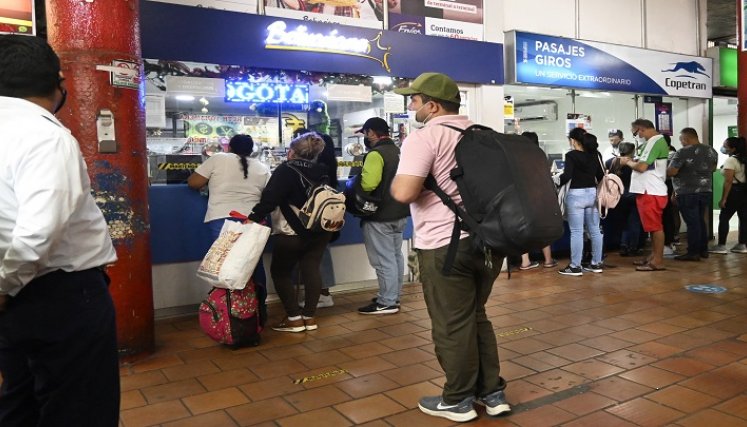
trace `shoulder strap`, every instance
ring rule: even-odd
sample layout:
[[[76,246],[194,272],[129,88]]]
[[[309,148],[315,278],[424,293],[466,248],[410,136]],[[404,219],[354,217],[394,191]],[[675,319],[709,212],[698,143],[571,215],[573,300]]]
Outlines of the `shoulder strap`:
[[[289,168],[293,170],[299,175],[302,185],[302,186],[307,193],[309,193],[309,190],[314,188],[318,185],[317,184],[308,179],[299,169],[292,165],[288,163],[285,164],[289,167]]]
[[[448,196],[442,188],[437,183],[433,175],[429,173],[424,183],[425,188],[434,192],[441,200],[441,201],[455,213],[455,221],[445,261],[442,270],[443,275],[448,275],[454,263],[462,229],[462,225],[460,219],[465,223],[468,229],[477,235],[479,228],[479,224],[461,207],[457,205],[452,198]],[[491,255],[486,252],[486,264],[492,269]]]
[[[287,202],[278,204],[283,215],[291,228],[298,235],[303,237],[308,236],[309,232],[304,226],[298,216],[293,210]],[[309,180],[302,174],[300,170],[286,162],[286,166],[295,171],[300,177],[301,184],[308,197],[310,190],[314,188],[313,182]]]
[[[449,128],[463,134],[465,133],[466,129],[462,129],[455,126],[444,123],[440,124],[445,127]]]

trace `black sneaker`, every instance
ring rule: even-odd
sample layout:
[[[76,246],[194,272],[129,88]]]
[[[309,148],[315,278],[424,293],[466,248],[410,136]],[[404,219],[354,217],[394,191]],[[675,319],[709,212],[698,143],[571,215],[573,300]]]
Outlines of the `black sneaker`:
[[[375,297],[371,299],[372,304],[373,303],[378,303],[378,297]],[[397,300],[394,305],[398,307],[400,306],[400,300]]]
[[[473,398],[469,397],[458,403],[453,405],[449,405],[444,402],[441,396],[430,396],[421,398],[418,405],[419,409],[426,414],[434,416],[448,419],[455,422],[465,422],[470,421],[478,417],[477,413],[473,406]]]
[[[569,265],[567,267],[561,270],[559,270],[559,274],[565,275],[576,276],[581,276],[583,275],[582,268],[578,267],[573,267]]]
[[[584,266],[581,270],[594,273],[602,273],[603,271],[603,267],[601,263],[599,264],[589,264],[588,266]]]
[[[393,314],[399,312],[399,307],[395,306],[387,306],[379,304],[375,302],[363,307],[358,309],[359,314],[371,315],[386,314]]]
[[[486,396],[477,398],[475,399],[475,403],[485,406],[487,415],[494,416],[511,411],[510,406],[506,400],[505,395],[503,391],[497,391]]]

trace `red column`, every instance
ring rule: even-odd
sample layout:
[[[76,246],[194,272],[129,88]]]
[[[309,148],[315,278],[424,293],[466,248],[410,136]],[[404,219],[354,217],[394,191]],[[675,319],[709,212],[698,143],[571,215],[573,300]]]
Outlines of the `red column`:
[[[742,0],[737,0],[738,28],[738,43],[739,45],[737,49],[738,53],[738,120],[737,120],[739,136],[747,136],[747,51],[742,51],[741,46],[745,46],[743,23],[744,25],[744,13]]]
[[[116,306],[119,349],[124,358],[131,359],[151,353],[154,348],[154,318],[151,271],[149,221],[147,192],[148,184],[145,139],[144,88],[141,82],[135,89],[115,87],[110,83],[110,72],[96,70],[97,65],[111,66],[113,59],[135,62],[142,82],[142,63],[139,30],[139,5],[137,0],[46,0],[46,7],[49,42],[60,57],[68,91],[68,101],[58,116],[78,140],[88,166],[95,198],[107,221],[120,260],[108,270],[112,280],[110,287]],[[117,153],[100,153],[95,120],[103,108],[113,111]]]

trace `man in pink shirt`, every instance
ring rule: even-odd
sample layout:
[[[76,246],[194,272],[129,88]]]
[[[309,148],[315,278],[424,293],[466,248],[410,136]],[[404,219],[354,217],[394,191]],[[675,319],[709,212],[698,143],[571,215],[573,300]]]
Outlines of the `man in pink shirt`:
[[[496,339],[492,325],[485,314],[485,305],[503,260],[494,257],[491,267],[486,266],[484,254],[474,246],[471,237],[463,231],[450,275],[443,275],[442,270],[454,223],[454,214],[432,191],[422,188],[426,178],[431,173],[439,185],[456,203],[462,204],[455,181],[450,178],[450,171],[456,167],[455,150],[461,134],[443,124],[465,129],[473,124],[466,116],[459,115],[460,93],[457,84],[446,75],[437,73],[423,73],[408,88],[396,89],[395,92],[410,97],[408,108],[423,127],[411,133],[403,143],[399,166],[391,188],[392,197],[403,203],[410,203],[415,230],[414,246],[417,250],[425,300],[432,323],[432,335],[437,357],[447,377],[442,396],[423,397],[419,402],[419,407],[424,413],[458,422],[467,422],[477,417],[473,403],[485,405],[488,415],[497,415],[511,410],[503,393],[507,383],[501,378]]]

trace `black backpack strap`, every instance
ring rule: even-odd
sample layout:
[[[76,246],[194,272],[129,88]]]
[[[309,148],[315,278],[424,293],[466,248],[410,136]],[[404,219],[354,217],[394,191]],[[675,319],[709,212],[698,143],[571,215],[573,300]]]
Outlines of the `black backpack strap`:
[[[288,224],[297,235],[303,237],[308,237],[310,233],[301,222],[297,214],[293,210],[287,202],[279,204],[279,207]],[[304,176],[300,170],[286,162],[286,165],[293,170],[299,175],[301,184],[304,191],[308,197],[315,187],[314,183]]]
[[[474,234],[478,234],[479,225],[464,209],[457,205],[451,197],[447,195],[443,189],[438,185],[433,175],[429,174],[426,178],[424,184],[425,188],[434,192],[441,200],[441,201],[455,213],[455,220],[451,238],[442,272],[445,276],[449,274],[455,260],[462,229],[462,221]],[[482,249],[486,256],[486,264],[492,269],[492,264],[491,255],[488,249]]]
[[[303,237],[308,237],[311,233],[304,226],[298,216],[293,210],[288,203],[281,203],[279,207],[288,224],[291,228],[298,236]]]

